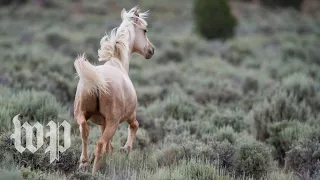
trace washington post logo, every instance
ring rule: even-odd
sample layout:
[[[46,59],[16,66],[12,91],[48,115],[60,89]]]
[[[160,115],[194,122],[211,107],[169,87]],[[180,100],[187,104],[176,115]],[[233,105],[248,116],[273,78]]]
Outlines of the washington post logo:
[[[43,126],[38,122],[32,126],[26,121],[21,127],[21,123],[19,119],[19,114],[13,118],[13,122],[15,129],[14,133],[10,137],[15,140],[15,147],[21,154],[27,149],[33,153],[43,146],[44,142],[44,135]],[[61,124],[51,121],[45,126],[49,126],[49,131],[45,134],[45,138],[50,138],[49,145],[45,150],[45,153],[50,153],[50,164],[55,160],[59,160],[59,152],[62,153],[66,151],[70,147],[71,143],[71,126],[67,121],[63,121]],[[63,140],[64,142],[62,147],[59,143],[59,132],[61,125],[64,131],[63,134]],[[22,129],[26,130],[25,131],[26,137],[26,145],[24,148],[21,143],[21,139]],[[34,128],[36,131],[36,146],[33,145],[33,138]]]

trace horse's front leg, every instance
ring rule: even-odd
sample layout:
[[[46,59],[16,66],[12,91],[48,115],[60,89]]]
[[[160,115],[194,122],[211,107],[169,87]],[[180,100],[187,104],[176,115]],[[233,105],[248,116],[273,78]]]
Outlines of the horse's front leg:
[[[88,170],[88,169],[90,166],[89,161],[87,148],[88,142],[89,131],[89,127],[85,118],[84,115],[79,115],[76,119],[79,126],[80,134],[82,138],[82,153],[81,153],[79,169],[82,170]]]
[[[131,152],[132,150],[133,140],[139,127],[139,124],[137,120],[136,119],[136,113],[134,113],[128,121],[127,121],[129,125],[128,130],[128,135],[126,143],[120,150],[123,151],[127,152]]]

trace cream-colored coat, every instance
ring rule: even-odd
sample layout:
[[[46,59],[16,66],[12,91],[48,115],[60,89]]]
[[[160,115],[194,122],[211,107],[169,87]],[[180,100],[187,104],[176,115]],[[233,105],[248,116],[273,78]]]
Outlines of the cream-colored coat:
[[[133,139],[139,126],[136,116],[137,96],[132,83],[128,75],[130,57],[132,53],[138,53],[142,55],[147,59],[151,58],[154,53],[154,47],[150,42],[146,36],[146,28],[147,24],[144,20],[146,13],[139,13],[139,8],[135,7],[128,12],[124,10],[120,13],[123,21],[118,30],[112,31],[110,39],[107,35],[101,39],[101,47],[99,51],[99,60],[107,62],[103,65],[99,66],[93,66],[86,60],[84,55],[77,58],[74,64],[80,79],[78,85],[74,105],[74,115],[75,119],[79,125],[80,132],[82,139],[82,153],[80,159],[80,169],[86,169],[89,165],[89,159],[87,150],[87,146],[89,131],[89,127],[87,123],[89,119],[93,122],[101,126],[102,135],[97,144],[95,152],[95,156],[92,174],[95,174],[99,167],[101,156],[107,151],[112,151],[111,139],[118,127],[119,123],[126,121],[129,125],[128,130],[128,136],[126,144],[120,149],[130,152],[132,148]]]

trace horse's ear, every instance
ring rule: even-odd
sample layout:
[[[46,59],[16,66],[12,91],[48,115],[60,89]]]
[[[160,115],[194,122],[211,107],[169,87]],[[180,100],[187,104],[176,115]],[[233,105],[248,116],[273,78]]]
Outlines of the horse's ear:
[[[123,10],[121,12],[121,19],[124,20],[125,16],[127,13],[126,9],[124,7]]]
[[[134,11],[134,15],[138,17],[139,17],[139,15],[140,9],[138,8]]]

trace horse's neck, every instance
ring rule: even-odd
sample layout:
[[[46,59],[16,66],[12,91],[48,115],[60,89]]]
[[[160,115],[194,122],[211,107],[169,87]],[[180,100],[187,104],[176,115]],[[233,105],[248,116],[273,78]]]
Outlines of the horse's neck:
[[[132,47],[130,41],[129,43],[130,39],[130,37],[129,35],[127,42],[128,45],[127,46],[128,48],[126,52],[125,51],[123,57],[117,57],[120,61],[127,74],[128,74],[129,70],[130,59],[132,54]]]
[[[122,40],[123,43],[126,44],[127,49],[123,49],[121,50],[125,52],[117,51],[119,52],[115,54],[113,58],[111,58],[111,61],[116,61],[110,64],[112,64],[116,66],[116,67],[120,67],[120,69],[125,71],[126,74],[128,74],[129,68],[130,59],[132,52],[132,46],[130,33],[127,33]],[[127,30],[122,30],[125,31]],[[126,26],[125,28],[127,28]]]
[[[132,45],[133,37],[131,35],[129,27],[125,27],[125,28],[129,28],[125,31],[128,32],[125,37],[126,37],[126,42],[127,48],[128,48],[126,52],[123,53],[125,53],[124,57],[121,58],[124,58],[120,60],[122,63],[123,67],[128,75],[129,70],[130,58],[131,58],[133,46]]]
[[[119,69],[122,71],[123,71],[127,74],[128,74],[130,61],[130,55],[131,55],[130,53],[127,57],[129,58],[125,59],[120,59],[120,57],[114,57],[110,59],[110,60],[105,63],[109,65],[110,65]]]
[[[127,74],[128,74],[129,70],[130,59],[131,55],[131,50],[129,47],[129,52],[124,52],[128,54],[125,56],[127,58],[119,59],[122,57],[120,57],[117,59],[121,62],[120,63]]]
[[[122,65],[128,75],[129,69],[130,59],[130,55],[127,56],[129,57],[125,60],[120,61],[122,62]]]
[[[108,62],[107,60],[105,64],[109,65],[118,69],[127,74],[127,72],[125,68],[124,68],[122,63],[121,63],[119,59],[115,58],[110,59]]]

